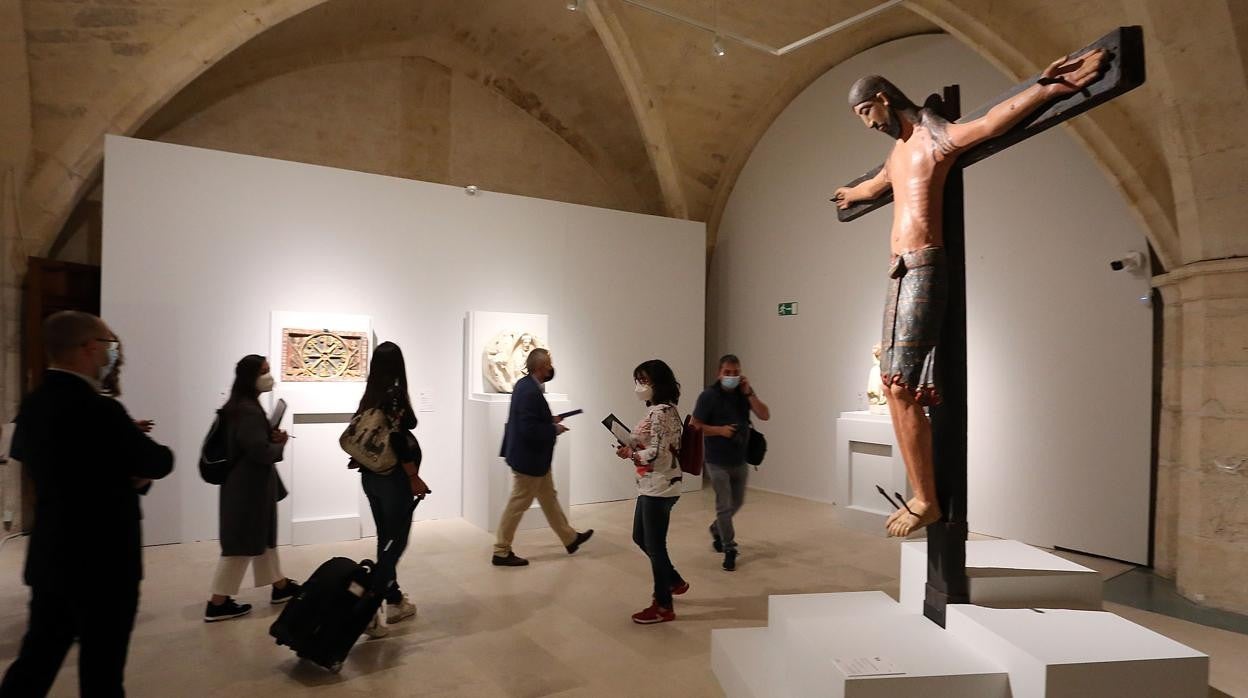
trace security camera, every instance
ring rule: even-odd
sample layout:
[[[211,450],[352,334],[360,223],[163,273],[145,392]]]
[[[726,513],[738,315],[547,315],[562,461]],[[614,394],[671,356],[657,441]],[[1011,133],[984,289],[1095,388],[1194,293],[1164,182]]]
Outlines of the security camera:
[[[1135,251],[1127,252],[1123,257],[1111,261],[1110,266],[1113,271],[1123,271],[1134,272],[1143,268],[1144,260],[1142,253]]]

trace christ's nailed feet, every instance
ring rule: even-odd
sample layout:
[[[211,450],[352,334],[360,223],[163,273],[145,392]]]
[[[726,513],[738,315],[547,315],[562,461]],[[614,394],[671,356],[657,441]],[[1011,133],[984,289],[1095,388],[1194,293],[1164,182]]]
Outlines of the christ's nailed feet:
[[[898,537],[903,538],[941,519],[941,512],[939,506],[934,502],[928,504],[913,498],[907,504],[908,509],[898,509],[889,519],[886,525],[890,537]]]

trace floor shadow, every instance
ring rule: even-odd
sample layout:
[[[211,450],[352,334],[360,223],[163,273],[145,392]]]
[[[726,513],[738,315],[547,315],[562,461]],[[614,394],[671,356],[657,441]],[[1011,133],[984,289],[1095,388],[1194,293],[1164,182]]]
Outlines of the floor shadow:
[[[1248,635],[1248,616],[1206,607],[1191,601],[1179,594],[1173,582],[1142,568],[1137,568],[1107,581],[1103,587],[1103,599],[1107,601],[1184,620],[1206,626]]]

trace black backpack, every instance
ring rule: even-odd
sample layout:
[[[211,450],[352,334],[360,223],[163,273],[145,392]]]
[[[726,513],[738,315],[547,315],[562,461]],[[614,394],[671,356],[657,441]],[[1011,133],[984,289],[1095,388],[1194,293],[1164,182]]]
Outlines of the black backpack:
[[[213,422],[201,448],[199,463],[199,469],[202,479],[210,484],[221,485],[225,482],[233,465],[229,458],[229,445],[228,434],[222,410],[218,410]]]

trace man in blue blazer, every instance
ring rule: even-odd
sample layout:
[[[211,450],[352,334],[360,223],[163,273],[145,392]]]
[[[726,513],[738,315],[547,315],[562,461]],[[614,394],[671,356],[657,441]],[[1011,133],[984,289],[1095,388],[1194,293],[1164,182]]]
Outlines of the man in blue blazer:
[[[513,491],[500,520],[492,561],[492,565],[515,567],[528,565],[528,560],[515,555],[512,549],[514,535],[524,514],[536,497],[551,528],[559,537],[570,555],[592,536],[593,529],[578,533],[571,527],[558,502],[551,467],[557,437],[568,431],[561,418],[553,415],[543,393],[542,385],[554,378],[555,373],[549,352],[544,349],[534,349],[526,360],[527,375],[515,384],[504,441],[503,456],[514,473]]]

